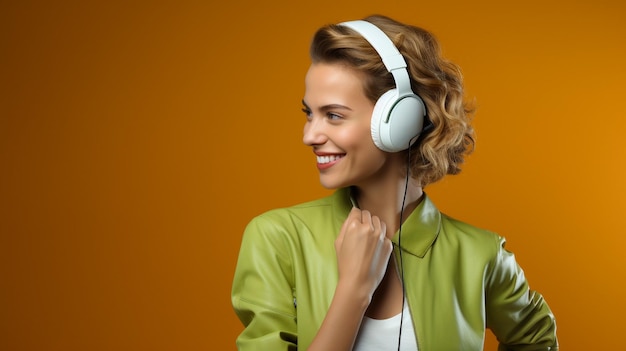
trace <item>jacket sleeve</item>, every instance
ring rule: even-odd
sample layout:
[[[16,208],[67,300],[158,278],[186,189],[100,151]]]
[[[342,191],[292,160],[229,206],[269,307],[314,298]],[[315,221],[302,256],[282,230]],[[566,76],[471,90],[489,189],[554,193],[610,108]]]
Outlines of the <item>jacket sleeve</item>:
[[[232,287],[231,299],[234,310],[245,327],[237,339],[238,350],[297,350],[297,330],[293,291],[294,286],[292,264],[289,247],[288,236],[284,227],[262,215],[253,219],[245,229],[240,250]]]
[[[546,302],[540,294],[530,289],[522,269],[517,263],[513,254],[504,248],[505,239],[498,238],[497,254],[489,267],[486,290],[486,303],[487,327],[493,331],[499,342],[499,351],[536,350],[558,350],[558,343],[556,333],[556,326],[554,316]]]

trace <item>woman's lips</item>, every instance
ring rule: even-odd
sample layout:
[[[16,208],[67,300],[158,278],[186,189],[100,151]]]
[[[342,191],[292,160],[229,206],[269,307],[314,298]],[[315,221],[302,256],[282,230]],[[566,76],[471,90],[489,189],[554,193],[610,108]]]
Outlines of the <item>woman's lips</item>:
[[[329,168],[333,166],[342,159],[345,155],[346,154],[316,154],[317,160],[317,168],[320,170],[324,170]]]

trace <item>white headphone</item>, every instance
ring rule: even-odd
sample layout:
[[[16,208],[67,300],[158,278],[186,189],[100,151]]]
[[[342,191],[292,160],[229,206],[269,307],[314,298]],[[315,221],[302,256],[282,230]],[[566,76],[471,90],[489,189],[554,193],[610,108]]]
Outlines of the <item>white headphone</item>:
[[[375,145],[380,149],[387,152],[398,152],[406,149],[416,141],[423,128],[426,111],[425,106],[421,98],[412,91],[406,61],[390,39],[380,28],[369,22],[361,20],[340,23],[339,25],[353,29],[365,38],[370,43],[380,56],[384,65],[392,75],[396,85],[395,89],[387,90],[377,101],[374,108],[371,121],[371,134]]]

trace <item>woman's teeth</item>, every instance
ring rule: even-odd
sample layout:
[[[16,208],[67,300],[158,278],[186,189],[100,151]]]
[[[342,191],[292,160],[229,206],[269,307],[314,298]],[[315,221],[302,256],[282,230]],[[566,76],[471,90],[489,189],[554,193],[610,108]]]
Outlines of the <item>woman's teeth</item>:
[[[343,155],[327,155],[325,156],[317,156],[317,163],[322,164],[324,164],[332,162],[337,160],[343,157]]]

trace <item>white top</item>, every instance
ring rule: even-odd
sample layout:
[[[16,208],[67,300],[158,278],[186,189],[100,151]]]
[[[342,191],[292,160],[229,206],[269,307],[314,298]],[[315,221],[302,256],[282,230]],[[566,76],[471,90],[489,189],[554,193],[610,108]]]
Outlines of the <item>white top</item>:
[[[354,345],[353,351],[385,351],[383,350],[395,351],[399,350],[404,351],[417,351],[418,349],[414,330],[408,306],[405,299],[404,307],[401,340],[399,349],[398,346],[398,340],[400,329],[400,321],[401,313],[390,318],[380,320],[374,319],[364,316],[361,326]]]

